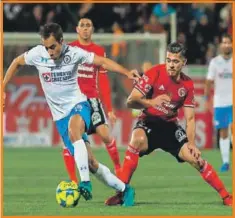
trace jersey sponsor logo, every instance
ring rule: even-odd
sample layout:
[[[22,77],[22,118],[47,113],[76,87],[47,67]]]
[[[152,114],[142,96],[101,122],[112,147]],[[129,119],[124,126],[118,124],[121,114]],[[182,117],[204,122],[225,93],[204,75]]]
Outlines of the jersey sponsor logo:
[[[78,65],[78,66],[77,70],[80,71],[90,72],[94,72],[95,70],[93,66],[89,66],[91,67],[83,65]]]
[[[93,124],[94,125],[95,125],[102,121],[101,116],[99,112],[94,112],[92,115],[91,119]]]
[[[48,62],[48,58],[41,57],[41,62],[43,63],[47,63]]]
[[[228,72],[221,72],[223,73],[219,73],[218,75],[220,79],[232,79],[232,73]]]
[[[45,82],[58,82],[67,81],[71,79],[72,77],[72,72],[70,71],[65,71],[63,72],[48,72],[42,73],[42,76]]]
[[[91,73],[90,75],[86,74],[78,73],[78,77],[83,78],[94,78],[94,77]]]
[[[162,84],[159,88],[159,90],[165,90],[164,86]]]
[[[167,109],[161,106],[160,106],[156,105],[158,106],[153,107],[159,111],[163,112],[164,114],[168,114],[169,113]]]
[[[186,91],[184,87],[183,87],[179,89],[178,88],[178,93],[179,97],[184,97],[186,95]]]
[[[71,57],[69,55],[65,55],[63,59],[63,61],[65,64],[69,64],[71,61]]]
[[[187,138],[187,137],[184,131],[180,129],[179,129],[175,132],[175,136],[178,141],[181,142],[185,139]]]

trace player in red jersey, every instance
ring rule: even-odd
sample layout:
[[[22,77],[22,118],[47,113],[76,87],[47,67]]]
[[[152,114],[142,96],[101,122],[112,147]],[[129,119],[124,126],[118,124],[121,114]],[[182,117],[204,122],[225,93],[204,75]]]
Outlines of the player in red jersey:
[[[109,81],[108,77],[104,68],[91,64],[78,65],[78,80],[79,86],[81,90],[87,97],[92,109],[91,122],[91,126],[88,132],[89,135],[95,133],[99,135],[104,143],[109,154],[114,164],[116,174],[120,168],[120,161],[115,139],[111,136],[109,128],[107,122],[106,116],[101,102],[104,102],[105,108],[112,125],[115,123],[116,119],[115,113],[113,112],[111,100],[111,93]],[[91,20],[87,18],[83,18],[79,20],[77,28],[78,40],[69,43],[69,45],[79,47],[87,51],[92,52],[100,56],[105,56],[105,52],[104,48],[92,42],[91,38],[93,31],[93,24]],[[64,161],[71,180],[78,181],[76,174],[74,158],[66,148],[64,148],[63,153]]]
[[[201,157],[201,153],[195,144],[195,123],[194,100],[194,89],[192,80],[187,76],[181,72],[182,68],[186,63],[185,52],[185,48],[180,43],[170,43],[167,49],[166,64],[158,65],[154,66],[144,74],[139,82],[135,86],[127,101],[128,108],[142,109],[142,114],[140,115],[137,123],[133,130],[131,140],[126,152],[124,162],[122,167],[121,180],[128,185],[133,174],[137,167],[139,158],[150,153],[155,149],[160,148],[174,156],[180,162],[187,162],[192,166],[198,170],[204,180],[218,192],[223,201],[224,205],[232,206],[232,195],[229,194],[224,185],[211,165]],[[177,116],[178,110],[183,107],[186,121],[186,131],[178,123]],[[107,205],[115,205],[121,202],[120,198],[122,194],[118,193],[105,201]]]

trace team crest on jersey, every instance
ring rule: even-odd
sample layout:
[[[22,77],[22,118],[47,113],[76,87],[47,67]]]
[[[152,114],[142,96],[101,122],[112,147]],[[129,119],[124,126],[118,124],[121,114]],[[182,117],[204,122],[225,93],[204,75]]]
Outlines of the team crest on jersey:
[[[186,91],[184,87],[183,87],[179,89],[178,90],[178,94],[180,97],[184,97],[186,95]]]
[[[63,61],[65,64],[69,64],[71,61],[71,57],[69,55],[65,55],[63,59]]]
[[[46,73],[42,73],[42,76],[45,82],[51,82],[52,78],[51,77],[51,72],[44,72]]]

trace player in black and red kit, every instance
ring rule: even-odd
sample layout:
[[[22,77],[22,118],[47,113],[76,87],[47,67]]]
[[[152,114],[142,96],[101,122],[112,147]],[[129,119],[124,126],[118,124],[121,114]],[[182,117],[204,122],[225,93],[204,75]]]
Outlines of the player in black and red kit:
[[[142,109],[142,114],[140,115],[132,133],[131,140],[126,152],[124,162],[122,167],[121,180],[128,185],[133,174],[137,167],[139,157],[146,155],[159,148],[169,153],[176,158],[178,162],[187,162],[198,170],[204,180],[218,192],[222,199],[224,205],[232,206],[232,195],[229,194],[224,185],[211,165],[201,157],[201,153],[195,144],[195,121],[194,98],[194,90],[193,81],[187,76],[181,72],[182,68],[186,63],[185,52],[185,48],[180,43],[172,43],[167,47],[166,64],[158,65],[154,66],[144,74],[139,82],[135,86],[127,101],[128,108]],[[186,131],[179,125],[177,117],[178,110],[183,107],[186,121]],[[122,194],[119,193],[105,201],[107,205],[115,205],[120,203],[120,198]]]
[[[111,121],[111,125],[115,123],[116,119],[115,113],[113,112],[111,100],[111,93],[109,80],[107,75],[107,71],[102,67],[97,66],[92,64],[84,64],[78,66],[78,83],[81,90],[87,97],[92,109],[91,120],[91,126],[88,132],[89,135],[95,133],[99,135],[104,143],[109,154],[114,164],[116,174],[120,168],[120,162],[119,155],[116,144],[116,140],[111,136],[105,113],[101,102],[103,102],[109,119]],[[93,31],[93,24],[91,20],[87,18],[83,18],[79,20],[77,28],[78,40],[69,43],[69,45],[79,47],[87,51],[92,52],[100,56],[105,56],[105,50],[103,47],[96,44],[92,42],[91,38]],[[74,158],[66,148],[64,148],[63,153],[64,161],[71,180],[78,182],[76,174]]]

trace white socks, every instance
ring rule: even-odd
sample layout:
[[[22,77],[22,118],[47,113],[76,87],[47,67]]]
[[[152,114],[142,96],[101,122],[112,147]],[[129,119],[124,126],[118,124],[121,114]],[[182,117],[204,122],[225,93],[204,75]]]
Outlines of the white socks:
[[[115,190],[123,192],[125,188],[125,184],[113,174],[111,172],[108,168],[100,163],[99,162],[99,166],[97,172],[93,174],[95,175],[97,179],[101,180],[104,184],[115,189]]]
[[[224,139],[220,138],[219,142],[220,150],[222,158],[223,163],[229,163],[230,155],[230,142],[229,138]]]
[[[74,156],[77,167],[79,171],[81,181],[90,181],[89,169],[88,160],[88,154],[86,146],[83,140],[84,139],[81,139],[73,143],[74,149]]]

